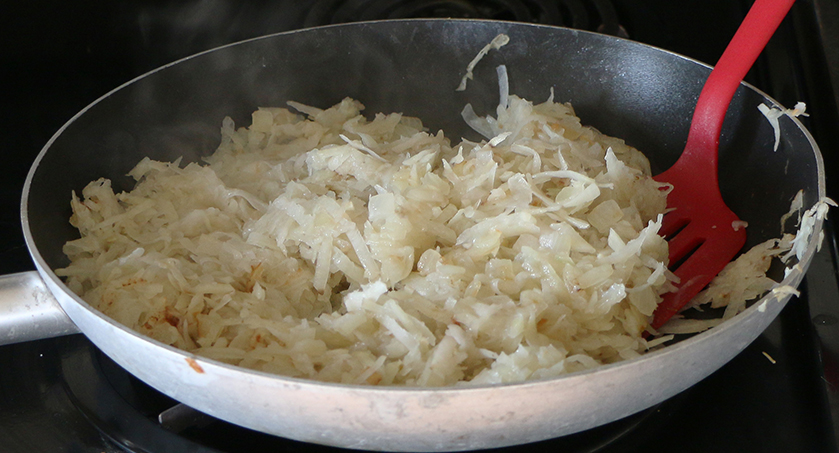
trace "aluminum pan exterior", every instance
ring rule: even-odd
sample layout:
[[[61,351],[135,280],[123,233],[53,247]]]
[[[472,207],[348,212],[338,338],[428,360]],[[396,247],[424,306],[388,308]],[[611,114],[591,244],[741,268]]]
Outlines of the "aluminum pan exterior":
[[[466,450],[517,444],[569,434],[613,421],[651,406],[691,386],[733,358],[772,321],[787,301],[770,295],[733,320],[707,332],[639,358],[551,380],[487,387],[438,389],[378,388],[318,383],[255,372],[204,359],[150,340],[112,321],[71,293],[50,269],[64,265],[60,246],[74,234],[67,225],[69,192],[104,174],[117,182],[143,155],[167,159],[184,152],[190,160],[212,151],[215,145],[199,137],[216,133],[222,117],[230,113],[239,121],[259,105],[277,105],[291,99],[324,107],[349,94],[368,104],[368,111],[398,111],[426,117],[438,111],[431,128],[453,126],[459,135],[470,134],[459,123],[460,106],[471,100],[479,113],[491,110],[497,98],[493,66],[507,63],[514,93],[538,100],[554,85],[557,99],[571,101],[585,121],[644,150],[658,168],[665,168],[678,157],[689,122],[691,108],[709,68],[685,58],[625,40],[571,30],[500,22],[424,20],[352,24],[282,34],[225,47],[177,62],[124,85],[82,111],[51,139],[31,170],[22,199],[24,233],[39,272],[69,317],[97,346],[127,370],[169,396],[216,417],[260,431],[305,441],[354,448],[412,451]],[[771,156],[771,133],[754,109],[754,102],[773,102],[755,90],[743,85],[735,98],[723,135],[721,151],[721,177],[725,201],[750,224],[750,244],[777,235],[777,219],[788,209],[790,198],[802,188],[807,206],[824,196],[824,173],[817,147],[799,122],[785,119],[782,148]],[[480,48],[500,31],[511,35],[511,44],[484,59],[465,94],[453,93],[465,65]],[[797,286],[803,275],[803,268],[789,274],[782,283]],[[818,238],[814,235],[803,264],[810,262]]]

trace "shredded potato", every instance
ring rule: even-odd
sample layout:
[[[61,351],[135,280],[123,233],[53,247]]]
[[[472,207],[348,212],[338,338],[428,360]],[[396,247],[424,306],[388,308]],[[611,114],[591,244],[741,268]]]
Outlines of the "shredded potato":
[[[809,116],[805,113],[807,105],[802,102],[798,102],[793,109],[773,108],[768,107],[766,104],[762,103],[758,105],[758,109],[766,118],[773,129],[775,141],[774,139],[773,151],[777,151],[780,144],[781,127],[780,129],[779,118],[785,115],[792,117],[805,116]]]
[[[326,110],[291,103],[300,114],[281,108],[262,108],[253,113],[251,127],[237,129],[229,118],[223,121],[221,145],[204,165],[141,161],[130,174],[138,182],[132,191],[115,194],[106,178],[93,182],[72,198],[72,223],[82,235],[64,246],[72,264],[58,271],[71,289],[111,318],[157,340],[212,359],[282,375],[353,384],[436,386],[509,382],[550,377],[637,356],[650,346],[643,334],[662,293],[672,288],[672,275],[666,269],[667,243],[657,234],[668,191],[650,178],[649,163],[639,151],[581,124],[569,105],[549,101],[538,105],[509,94],[495,118],[480,118],[499,133],[478,144],[466,140],[453,148],[443,133],[426,132],[419,120],[396,114],[377,114],[371,121],[361,115],[362,104],[350,98]]]

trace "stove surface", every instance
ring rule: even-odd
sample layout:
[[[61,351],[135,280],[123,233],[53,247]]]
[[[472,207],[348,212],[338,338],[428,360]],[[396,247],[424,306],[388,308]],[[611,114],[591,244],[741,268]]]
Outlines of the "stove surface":
[[[61,125],[93,100],[132,78],[177,59],[230,42],[303,27],[360,20],[411,17],[474,17],[556,24],[621,36],[671,50],[711,64],[715,63],[748,7],[746,2],[726,0],[555,0],[494,0],[483,2],[432,0],[395,1],[373,0],[315,0],[304,6],[299,2],[194,0],[63,3],[43,1],[11,2],[0,6],[0,16],[7,19],[0,31],[0,74],[6,82],[0,93],[0,127],[4,133],[3,177],[0,181],[0,271],[5,274],[33,269],[20,229],[19,199],[26,174],[37,153]],[[572,436],[498,451],[622,452],[627,451],[740,452],[745,451],[836,452],[836,390],[839,384],[839,290],[834,226],[830,225],[825,243],[803,285],[801,298],[791,301],[778,319],[749,347],[724,367],[692,388],[658,406],[606,426]],[[186,415],[177,415],[179,405],[121,370],[80,335],[0,347],[0,450],[7,452],[225,452],[279,450],[323,451],[338,450],[260,434],[186,411]],[[747,80],[788,106],[803,99],[811,115],[806,124],[822,147],[829,174],[837,170],[836,106],[827,63],[818,34],[809,33],[825,18],[819,3],[798,2]],[[834,186],[829,182],[828,193],[836,199]]]

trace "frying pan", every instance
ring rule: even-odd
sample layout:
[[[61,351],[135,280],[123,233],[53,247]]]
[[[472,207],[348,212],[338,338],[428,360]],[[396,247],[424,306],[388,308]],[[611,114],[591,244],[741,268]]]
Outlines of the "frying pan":
[[[251,112],[260,106],[283,106],[289,100],[327,108],[348,95],[365,103],[368,112],[398,112],[422,118],[432,132],[442,128],[450,138],[478,138],[460,119],[461,108],[470,101],[480,115],[491,113],[499,100],[495,66],[507,65],[513,94],[542,102],[553,87],[556,100],[571,102],[583,121],[646,152],[656,172],[670,167],[684,147],[693,106],[710,67],[684,57],[623,39],[569,29],[493,21],[431,19],[356,23],[279,34],[222,47],[170,64],[115,89],[76,115],[53,136],[32,165],[24,190],[21,213],[25,237],[38,271],[3,277],[0,283],[4,343],[79,331],[125,369],[167,395],[207,414],[259,431],[304,441],[358,449],[433,451],[499,447],[566,435],[617,420],[656,404],[693,385],[726,363],[758,336],[782,309],[789,296],[767,295],[743,313],[717,327],[638,358],[558,378],[505,385],[441,388],[382,388],[321,383],[252,371],[198,357],[142,336],[104,316],[71,292],[52,271],[68,264],[61,245],[78,235],[68,222],[70,193],[99,177],[111,178],[116,191],[130,189],[133,181],[125,175],[142,158],[195,161],[215,150],[223,117],[230,116],[239,124],[247,124]],[[749,224],[747,247],[780,235],[779,221],[796,193],[803,190],[806,208],[824,196],[824,171],[816,144],[797,119],[781,118],[781,147],[773,153],[774,133],[756,106],[776,102],[744,83],[731,104],[720,141],[720,186],[727,204]],[[481,48],[500,32],[511,36],[510,44],[485,56],[465,92],[455,92],[467,64]],[[772,274],[785,285],[798,286],[818,244],[819,220],[801,264],[784,277],[782,268]]]

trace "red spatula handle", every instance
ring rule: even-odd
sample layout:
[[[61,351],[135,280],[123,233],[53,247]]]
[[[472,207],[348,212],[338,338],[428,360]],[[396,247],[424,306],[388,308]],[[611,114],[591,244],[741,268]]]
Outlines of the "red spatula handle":
[[[703,183],[709,186],[719,186],[716,178],[717,168],[717,153],[699,158],[689,155],[694,150],[702,150],[711,145],[717,150],[723,122],[727,108],[741,82],[793,4],[795,0],[757,0],[750,10],[707,80],[700,94],[694,114],[685,151],[676,165],[688,163],[696,170],[695,165],[701,161],[710,166],[709,171],[696,171],[702,176],[714,174],[714,182],[707,181]]]

